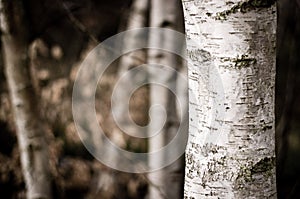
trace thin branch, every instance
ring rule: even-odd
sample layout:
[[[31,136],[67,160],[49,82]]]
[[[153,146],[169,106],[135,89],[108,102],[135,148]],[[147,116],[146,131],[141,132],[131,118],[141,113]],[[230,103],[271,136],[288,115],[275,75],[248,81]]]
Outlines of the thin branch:
[[[78,20],[73,14],[70,9],[68,9],[67,5],[63,2],[59,1],[59,2],[64,10],[65,10],[67,15],[69,19],[74,25],[80,31],[88,36],[91,40],[97,44],[101,43],[100,42],[95,35],[90,32],[85,25]],[[134,56],[134,53],[128,53],[122,56],[130,57],[132,59],[140,62],[144,62],[145,60],[140,58],[136,56]],[[105,46],[105,49],[111,52],[116,53],[116,49],[113,48],[108,46]]]
[[[166,195],[161,189],[161,187],[157,185],[150,180],[146,174],[142,173],[141,174],[148,183],[148,184],[156,189],[157,189],[157,190],[164,199],[168,199]]]
[[[62,7],[65,11],[69,19],[75,26],[77,28],[82,32],[88,36],[92,41],[96,43],[100,43],[99,41],[94,34],[91,33],[86,27],[86,26],[79,21],[68,8],[66,4],[64,2],[60,1],[58,1],[61,5]]]
[[[147,174],[143,173],[140,173],[141,176],[146,180],[148,184],[156,189],[157,189],[157,190],[164,199],[168,199],[166,194],[164,193],[159,185],[157,185],[149,179]],[[136,168],[141,171],[144,170],[144,171],[146,170],[144,165],[140,163],[139,163],[135,165]]]

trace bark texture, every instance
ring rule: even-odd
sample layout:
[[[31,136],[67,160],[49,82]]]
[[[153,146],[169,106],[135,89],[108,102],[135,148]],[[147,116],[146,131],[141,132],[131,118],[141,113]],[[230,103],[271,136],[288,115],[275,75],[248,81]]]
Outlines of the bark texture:
[[[169,90],[168,87],[176,86],[176,73],[173,71],[166,71],[162,74],[158,74],[154,66],[149,65],[148,73],[150,81],[157,82],[164,82],[165,87],[153,84],[150,85],[150,107],[154,105],[160,105],[161,109],[156,107],[151,108],[151,118],[148,131],[149,131],[149,151],[151,152],[156,151],[162,148],[171,141],[176,134],[179,126],[179,120],[178,113],[176,110],[176,99]],[[149,173],[148,177],[152,184],[150,185],[148,198],[151,199],[170,198],[174,199],[178,198],[182,198],[183,174],[183,161],[181,157],[180,159],[165,168]],[[178,31],[183,31],[183,26],[181,5],[179,0],[168,0],[164,1],[158,0],[151,0],[150,21],[150,26],[155,27],[172,29]],[[177,48],[182,45],[175,43],[171,44],[166,41],[176,41],[170,37],[170,35],[164,35],[150,34],[149,42],[161,44],[162,50],[158,49],[149,49],[148,57],[148,61],[150,64],[161,65],[174,68],[176,71],[180,71],[181,64],[175,54],[167,52],[163,50],[167,45],[171,45],[171,48]],[[150,156],[149,161],[149,167],[152,168],[161,163],[168,154],[162,154],[159,156]],[[162,128],[158,133],[156,131],[162,127]],[[181,85],[181,86],[184,91],[184,85]],[[163,112],[161,108],[164,108],[165,112]]]
[[[271,0],[262,1],[250,0],[245,1],[235,0],[230,1],[224,0],[213,0],[209,1],[195,0],[183,0],[187,45],[189,84],[189,94],[190,98],[189,105],[189,139],[186,151],[185,198],[276,198],[275,161],[274,91],[275,73],[276,7],[275,1]]]
[[[25,15],[23,5],[23,1],[15,0],[2,0],[0,3],[1,11],[0,15],[1,19],[2,43],[4,58],[5,71],[12,103],[20,152],[21,163],[26,184],[28,199],[45,198],[51,198],[50,191],[50,179],[48,165],[48,160],[47,145],[45,141],[45,129],[42,124],[38,110],[37,100],[30,77],[28,53],[28,39],[29,33],[26,28]]]

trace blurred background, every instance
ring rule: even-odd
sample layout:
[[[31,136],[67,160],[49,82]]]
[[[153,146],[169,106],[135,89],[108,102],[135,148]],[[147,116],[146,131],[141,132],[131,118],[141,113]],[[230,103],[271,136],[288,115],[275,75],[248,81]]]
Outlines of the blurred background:
[[[49,153],[49,161],[51,177],[51,187],[54,198],[95,198],[108,199],[119,198],[126,199],[145,198],[151,186],[151,182],[145,174],[134,174],[121,172],[110,169],[96,160],[84,147],[76,131],[72,116],[72,90],[77,71],[82,61],[90,51],[105,39],[127,29],[151,26],[156,24],[151,22],[152,11],[148,1],[140,0],[42,0],[27,0],[26,5],[26,20],[29,25],[30,35],[30,70],[42,117],[46,124],[45,129]],[[278,0],[277,70],[276,89],[276,124],[277,154],[277,178],[278,198],[300,198],[300,106],[296,103],[300,101],[300,69],[300,0]],[[3,59],[1,55],[0,61],[0,198],[25,198],[25,185],[20,163],[20,155],[17,142],[16,131],[3,65]],[[127,150],[138,152],[147,152],[147,139],[134,139],[121,133],[111,117],[111,103],[110,99],[114,85],[120,73],[146,61],[145,52],[136,52],[142,60],[125,62],[121,57],[109,66],[99,83],[96,94],[96,103],[97,117],[104,133],[120,146]],[[129,105],[132,119],[138,124],[143,126],[148,124],[149,86],[146,85],[135,91]],[[176,25],[165,22],[162,27],[171,27],[178,31],[184,32],[182,10],[179,1],[161,1],[167,8],[173,2],[173,11],[176,15]],[[183,65],[179,59],[177,63],[179,68]],[[184,181],[180,175],[181,183]]]

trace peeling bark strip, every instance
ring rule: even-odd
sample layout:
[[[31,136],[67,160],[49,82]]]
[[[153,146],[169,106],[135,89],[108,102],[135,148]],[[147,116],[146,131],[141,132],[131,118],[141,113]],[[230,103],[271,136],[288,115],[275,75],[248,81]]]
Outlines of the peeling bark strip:
[[[27,198],[32,199],[51,198],[50,193],[50,179],[48,167],[48,161],[47,146],[45,140],[45,133],[39,117],[35,93],[30,79],[28,53],[28,33],[25,21],[24,22],[25,16],[23,8],[23,2],[19,0],[2,0],[0,3],[0,9],[1,29],[2,33],[1,37],[2,41],[5,71],[12,103],[20,152],[21,163],[27,190]]]
[[[251,0],[247,1],[233,0],[229,1],[223,0],[183,0],[187,40],[189,80],[189,96],[196,96],[189,99],[189,139],[186,151],[185,198],[276,198],[275,161],[274,95],[275,75],[276,4],[274,0]]]

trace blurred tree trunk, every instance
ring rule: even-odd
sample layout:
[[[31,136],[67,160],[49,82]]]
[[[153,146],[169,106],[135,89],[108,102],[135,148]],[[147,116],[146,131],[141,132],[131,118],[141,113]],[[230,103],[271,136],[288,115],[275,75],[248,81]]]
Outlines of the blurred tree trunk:
[[[119,102],[127,102],[130,93],[130,89],[135,86],[133,79],[137,78],[136,76],[140,76],[138,78],[146,78],[146,73],[142,74],[140,73],[134,76],[133,72],[126,76],[122,76],[131,69],[141,65],[145,64],[147,56],[145,49],[139,49],[122,56],[120,60],[119,65],[118,77],[123,79],[120,83],[120,88],[116,94],[116,99],[113,103],[113,107],[116,119],[114,118],[126,133],[130,132],[130,135],[138,135],[140,133],[138,128],[134,128],[135,126],[129,114],[128,110],[128,104]],[[126,30],[129,30],[146,27],[148,23],[149,0],[135,0],[132,4],[131,10],[128,18]],[[146,35],[141,35],[144,33],[141,31],[133,31],[127,33],[123,41],[123,46],[126,46],[127,49],[135,49],[142,44],[147,45],[147,40]]]
[[[48,166],[48,157],[47,146],[45,138],[45,130],[40,117],[37,100],[32,84],[30,76],[28,52],[29,39],[29,32],[27,24],[25,20],[26,17],[23,5],[23,1],[17,0],[3,0],[0,2],[1,12],[1,22],[2,40],[5,70],[14,114],[15,121],[20,152],[21,163],[27,190],[27,199],[42,198],[51,198],[50,189],[50,178]]]
[[[150,82],[164,82],[164,87],[157,84],[150,84],[150,107],[154,105],[161,105],[161,108],[151,107],[151,118],[148,131],[149,131],[149,152],[158,151],[171,141],[177,133],[180,124],[178,114],[176,111],[176,97],[171,92],[168,87],[176,86],[176,72],[167,69],[163,74],[158,74],[155,66],[149,66],[148,73]],[[148,195],[148,199],[173,198],[171,199],[182,198],[183,194],[183,160],[180,158],[169,166],[153,172],[149,173],[148,177],[152,184],[149,186]],[[151,0],[150,19],[150,26],[152,27],[172,29],[178,31],[183,31],[183,19],[181,5],[179,0],[168,0],[164,1],[158,0]],[[166,35],[150,34],[149,39],[149,43],[154,43],[161,44],[162,49],[149,49],[148,54],[148,64],[162,65],[173,68],[178,72],[181,66],[177,56],[169,52],[163,51],[168,45],[172,45],[173,48],[184,45],[172,44],[167,42],[175,39],[169,39],[170,35]],[[167,155],[162,153],[160,156],[149,156],[149,168],[155,168],[163,162]],[[162,107],[166,112],[166,119],[161,109]],[[162,128],[159,132],[155,132],[161,128]]]
[[[190,99],[189,115],[189,138],[186,153],[185,198],[276,198],[275,159],[274,95],[275,69],[276,11],[275,1],[242,1],[234,0],[230,2],[215,0],[209,1],[191,0],[183,0],[187,38]]]
[[[118,64],[119,68],[117,74],[118,78],[122,78],[119,83],[120,89],[115,93],[115,97],[112,101],[112,107],[114,114],[114,121],[118,121],[117,126],[113,128],[110,139],[120,147],[125,148],[126,146],[126,140],[121,131],[131,135],[137,135],[140,133],[132,121],[128,111],[129,104],[125,103],[129,100],[130,89],[135,85],[131,78],[136,78],[131,74],[127,76],[122,76],[131,69],[145,63],[146,59],[146,50],[137,50],[122,56]],[[92,192],[95,196],[101,194],[101,198],[111,198],[115,196],[122,197],[121,195],[118,196],[119,189],[116,177],[118,177],[115,170],[100,170],[96,175],[97,187],[92,187]],[[129,30],[137,28],[141,28],[147,26],[149,5],[148,0],[134,0],[132,3],[126,26],[126,30]],[[121,46],[125,46],[129,49],[135,49],[142,42],[146,44],[147,41],[144,35],[138,35],[138,32],[133,31],[127,33],[122,42],[123,42]],[[119,163],[118,154],[114,151],[108,151],[106,152],[113,162]],[[102,143],[95,144],[95,147],[100,146]],[[95,58],[95,60],[100,60],[102,59]],[[91,77],[94,73],[90,73]],[[95,139],[93,140],[98,140],[102,138]],[[121,26],[125,26],[122,23]]]
[[[295,175],[299,170],[300,166],[299,162],[294,160],[299,158],[299,144],[294,144],[296,140],[299,140],[299,120],[297,115],[299,115],[299,85],[300,61],[299,57],[300,45],[300,1],[279,0],[278,3],[278,17],[277,50],[277,73],[278,75],[276,79],[276,127],[277,171],[277,180],[278,198],[299,198],[300,192],[300,180],[299,175]]]

